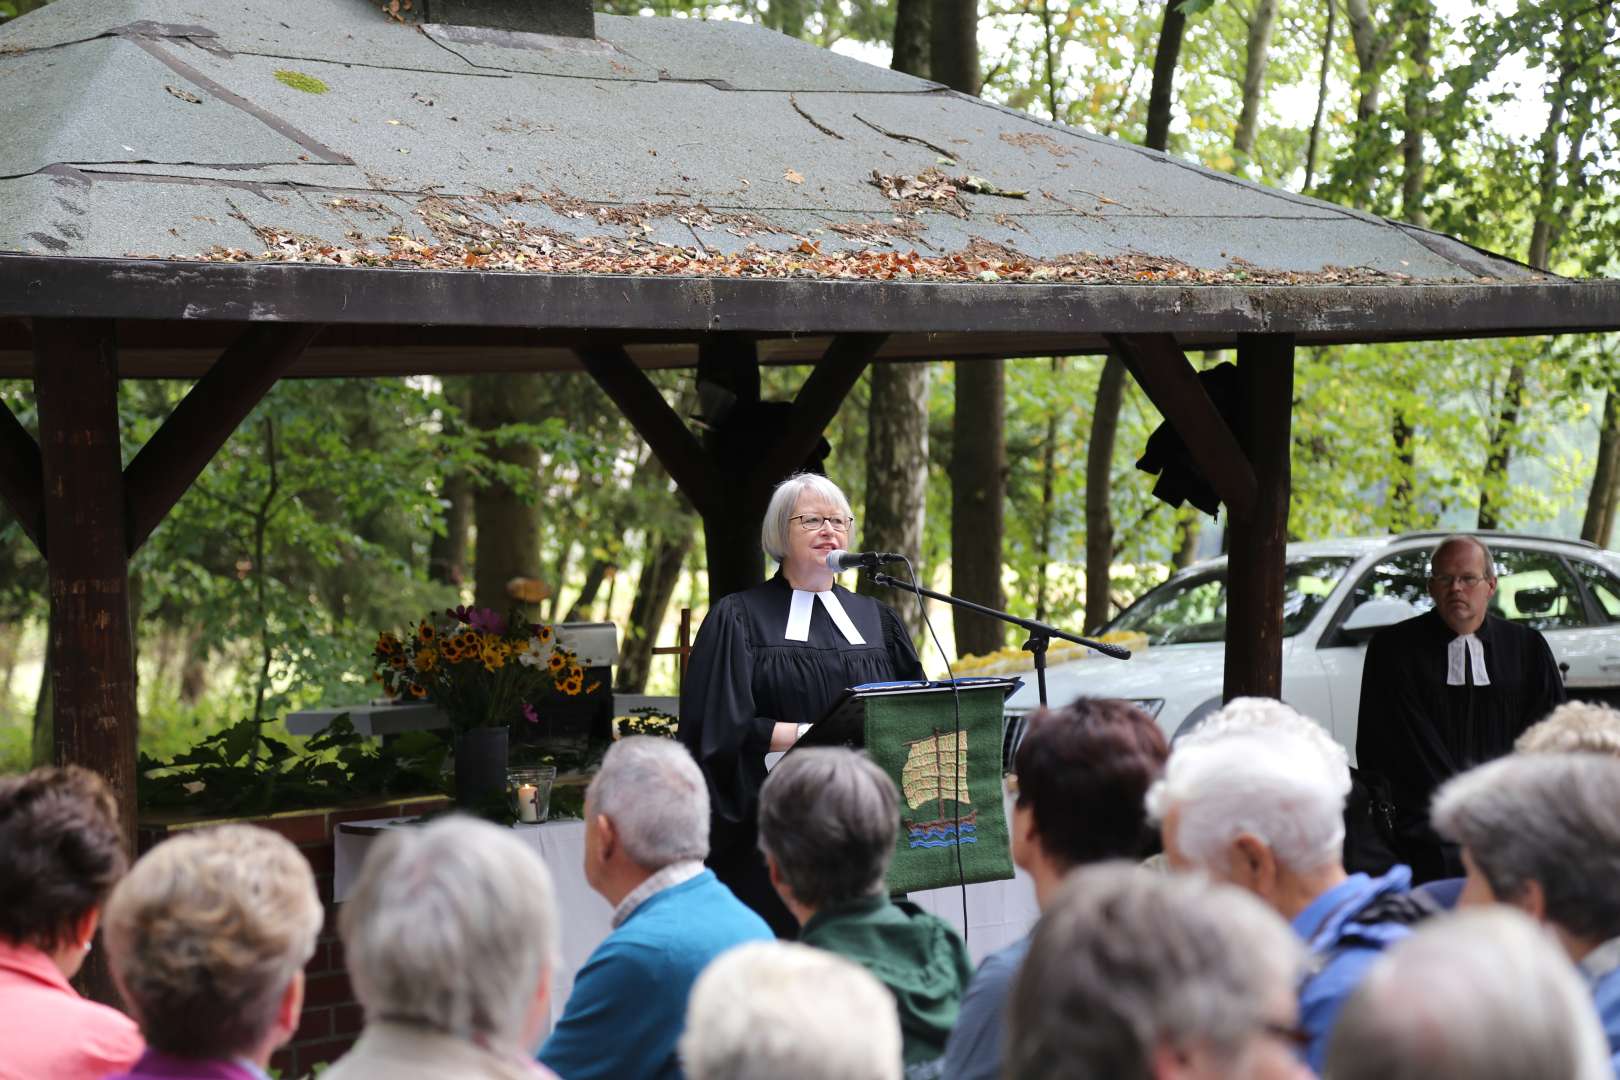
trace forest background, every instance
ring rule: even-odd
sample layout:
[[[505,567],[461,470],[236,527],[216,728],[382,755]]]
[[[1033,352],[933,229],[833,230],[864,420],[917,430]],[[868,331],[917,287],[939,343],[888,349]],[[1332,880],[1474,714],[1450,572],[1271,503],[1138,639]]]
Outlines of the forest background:
[[[267,721],[300,707],[368,699],[369,648],[377,633],[462,601],[503,605],[512,578],[543,581],[540,618],[613,620],[623,635],[618,690],[674,692],[674,660],[649,655],[653,644],[673,644],[678,609],[707,610],[701,524],[631,428],[584,374],[282,382],[264,399],[132,563],[142,750],[165,758],[243,716]],[[1155,146],[1245,178],[1435,228],[1558,274],[1614,276],[1620,235],[1620,10],[1607,0],[879,0],[609,0],[603,13],[742,19],[1111,137]],[[919,573],[932,585],[1066,626],[1094,628],[1175,568],[1222,549],[1223,523],[1158,503],[1134,463],[1159,416],[1113,358],[1085,356],[876,366],[829,427],[828,473],[851,494],[865,546],[917,552]],[[1620,339],[1615,335],[1300,349],[1297,361],[1291,538],[1308,539],[1442,527],[1511,529],[1611,543],[1620,475]],[[42,560],[13,520],[0,515],[0,772],[49,758],[49,692],[40,660],[48,616]],[[190,387],[181,382],[129,381],[120,387],[126,461]],[[1018,644],[999,629],[932,614],[951,656]],[[654,375],[684,414],[697,410],[691,371]],[[767,368],[764,396],[790,399],[808,369]],[[31,426],[32,384],[0,380],[0,399]],[[0,0],[0,22],[44,5],[42,0]]]

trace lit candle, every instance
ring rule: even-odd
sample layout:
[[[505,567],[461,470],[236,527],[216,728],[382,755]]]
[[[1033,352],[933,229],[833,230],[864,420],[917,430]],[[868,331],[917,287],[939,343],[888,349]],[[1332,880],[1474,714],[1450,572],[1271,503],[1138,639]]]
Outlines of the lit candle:
[[[540,820],[537,804],[537,785],[524,783],[519,785],[517,792],[518,813],[520,821],[530,823],[536,823]]]

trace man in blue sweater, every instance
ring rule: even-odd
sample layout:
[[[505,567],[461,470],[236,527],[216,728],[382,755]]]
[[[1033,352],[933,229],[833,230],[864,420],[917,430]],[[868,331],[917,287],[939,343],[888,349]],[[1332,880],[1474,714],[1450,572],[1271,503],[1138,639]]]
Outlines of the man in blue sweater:
[[[736,899],[702,864],[708,852],[709,804],[704,778],[684,747],[671,740],[637,737],[619,741],[609,750],[586,795],[584,872],[587,882],[614,907],[613,930],[581,968],[561,1020],[540,1050],[539,1060],[566,1080],[678,1080],[681,1073],[676,1053],[691,985],[709,962],[728,949],[743,942],[775,940],[766,922]]]
[[[1346,873],[1342,862],[1344,803],[1350,788],[1347,754],[1320,726],[1277,700],[1238,697],[1173,747],[1163,780],[1148,793],[1149,810],[1160,822],[1167,860],[1174,869],[1196,869],[1255,894],[1291,923],[1312,955],[1311,973],[1299,988],[1300,1027],[1309,1038],[1305,1057],[1312,1069],[1321,1072],[1329,1034],[1343,1004],[1387,945],[1410,935],[1410,924],[1433,910],[1433,905],[1409,896],[1410,869],[1397,865],[1380,878]]]

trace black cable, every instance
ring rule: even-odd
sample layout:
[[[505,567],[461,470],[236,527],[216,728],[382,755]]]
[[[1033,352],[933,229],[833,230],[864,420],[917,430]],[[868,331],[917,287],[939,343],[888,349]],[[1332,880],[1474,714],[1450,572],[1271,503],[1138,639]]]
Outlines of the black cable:
[[[910,559],[902,555],[901,559],[905,565],[922,620],[945,664],[949,683],[952,689],[953,713],[953,747],[962,768],[966,767],[966,756],[961,749],[960,692],[949,659],[931,623],[922,594],[915,591],[917,576]],[[955,799],[955,852],[958,874],[962,916],[962,932],[964,947],[968,944],[969,935],[965,872],[962,861],[962,852],[960,799]],[[953,768],[953,788],[960,795],[961,782],[957,779],[959,774]],[[997,798],[1001,794],[998,787]]]

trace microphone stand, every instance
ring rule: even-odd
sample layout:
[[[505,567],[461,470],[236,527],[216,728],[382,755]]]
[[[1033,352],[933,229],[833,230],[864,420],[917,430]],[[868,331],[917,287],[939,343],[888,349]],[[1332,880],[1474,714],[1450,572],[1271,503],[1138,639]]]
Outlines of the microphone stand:
[[[1132,656],[1130,650],[1122,646],[1081,637],[1039,621],[1019,617],[1003,611],[950,595],[937,592],[874,570],[868,575],[875,584],[907,591],[997,619],[1026,630],[1030,635],[1022,649],[1032,652],[1034,667],[1037,674],[1039,703],[1043,708],[1047,706],[1046,655],[1050,640],[1055,637],[1075,643],[1116,659],[1125,660]]]

